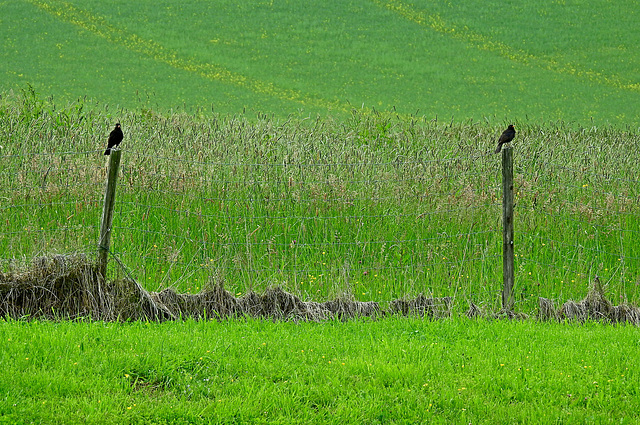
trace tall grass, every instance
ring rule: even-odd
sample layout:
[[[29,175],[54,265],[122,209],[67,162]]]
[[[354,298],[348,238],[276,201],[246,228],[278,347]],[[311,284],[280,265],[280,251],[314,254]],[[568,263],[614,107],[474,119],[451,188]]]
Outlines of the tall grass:
[[[501,286],[500,156],[491,154],[501,128],[474,121],[455,123],[353,111],[349,119],[281,120],[267,117],[168,115],[145,112],[97,110],[78,103],[58,108],[27,90],[21,97],[3,96],[0,131],[3,141],[2,196],[6,201],[1,211],[3,268],[45,252],[95,251],[106,171],[103,146],[114,121],[121,121],[125,132],[122,172],[118,185],[113,250],[130,274],[151,290],[174,285],[180,291],[196,292],[213,280],[223,280],[236,294],[277,284],[307,299],[319,300],[345,293],[357,299],[383,301],[424,292],[439,296],[456,296],[464,310],[467,300],[496,307]],[[569,128],[561,122],[542,125],[516,124],[519,132],[515,143],[517,291],[518,307],[527,311],[537,306],[537,298],[581,298],[597,273],[608,285],[609,295],[621,302],[638,300],[638,204],[637,163],[628,151],[639,144],[637,133],[613,127]],[[111,276],[126,273],[112,261]]]

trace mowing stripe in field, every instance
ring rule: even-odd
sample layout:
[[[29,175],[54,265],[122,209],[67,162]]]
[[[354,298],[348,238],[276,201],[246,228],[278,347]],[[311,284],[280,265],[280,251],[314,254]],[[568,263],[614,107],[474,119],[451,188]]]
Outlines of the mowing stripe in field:
[[[90,32],[114,44],[144,55],[177,69],[193,73],[205,78],[244,88],[256,93],[271,96],[279,99],[322,108],[329,110],[336,110],[347,112],[353,108],[348,104],[337,100],[333,101],[315,97],[311,97],[295,90],[277,87],[274,84],[238,74],[218,65],[200,62],[193,58],[181,58],[179,52],[171,50],[152,40],[142,38],[132,33],[128,33],[108,23],[104,17],[94,15],[67,2],[56,0],[27,0],[27,1],[53,16]]]
[[[460,27],[446,21],[437,13],[429,13],[415,8],[412,4],[397,0],[373,0],[371,1],[394,12],[406,19],[428,29],[441,33],[468,44],[480,50],[494,52],[512,61],[529,66],[533,66],[561,74],[566,74],[585,79],[591,82],[633,92],[640,92],[640,83],[629,82],[616,75],[609,75],[593,70],[583,69],[578,65],[570,63],[564,63],[548,58],[541,58],[520,49],[515,48],[481,34],[472,31],[465,26]]]

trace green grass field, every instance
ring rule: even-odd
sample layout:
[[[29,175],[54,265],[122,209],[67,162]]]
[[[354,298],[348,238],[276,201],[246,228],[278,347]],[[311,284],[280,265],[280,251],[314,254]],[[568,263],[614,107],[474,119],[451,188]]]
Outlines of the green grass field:
[[[455,4],[393,0],[360,0],[349,2],[310,2],[303,6],[285,2],[218,2],[205,6],[201,2],[89,1],[34,0],[0,3],[3,39],[0,67],[4,89],[22,89],[26,83],[64,103],[88,96],[100,103],[135,108],[236,113],[314,116],[318,114],[345,117],[353,107],[440,118],[536,121],[562,120],[586,124],[638,125],[639,61],[633,49],[640,41],[637,31],[631,31],[638,17],[634,1],[549,2],[541,5],[469,0]]]
[[[0,423],[155,423],[332,423],[404,424],[409,423],[636,423],[638,419],[638,333],[636,327],[613,327],[596,324],[574,325],[530,322],[450,320],[432,322],[405,318],[370,321],[311,323],[277,323],[258,321],[107,324],[82,322],[50,323],[0,322],[0,362],[4,371],[0,380]]]
[[[131,276],[151,291],[168,287],[193,294],[218,281],[238,296],[277,285],[305,300],[324,301],[339,296],[382,303],[419,294],[453,297],[453,318],[437,321],[395,317],[344,322],[292,323],[253,320],[108,323],[87,320],[44,322],[3,318],[0,322],[0,423],[638,423],[636,360],[639,341],[637,327],[546,322],[469,320],[461,316],[471,301],[490,313],[499,310],[502,283],[501,182],[500,156],[491,153],[504,126],[515,122],[515,192],[516,311],[536,315],[538,296],[561,302],[581,299],[597,274],[613,304],[640,304],[639,111],[637,4],[628,0],[518,4],[467,0],[458,3],[386,0],[339,2],[157,2],[27,0],[0,2],[0,273],[19,272],[39,255],[96,252],[106,172],[105,142],[116,121],[125,131],[108,278]]]

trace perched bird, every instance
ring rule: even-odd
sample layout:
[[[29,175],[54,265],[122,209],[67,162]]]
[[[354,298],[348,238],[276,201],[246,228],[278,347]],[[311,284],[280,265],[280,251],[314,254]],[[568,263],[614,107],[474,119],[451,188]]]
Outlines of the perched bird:
[[[495,152],[497,155],[501,150],[503,145],[510,142],[515,138],[516,132],[514,128],[514,125],[509,125],[508,127],[501,135],[498,142],[499,142]]]
[[[123,133],[120,127],[120,123],[116,123],[114,130],[112,130],[109,136],[107,149],[105,150],[104,155],[110,155],[111,149],[119,145],[123,139]]]

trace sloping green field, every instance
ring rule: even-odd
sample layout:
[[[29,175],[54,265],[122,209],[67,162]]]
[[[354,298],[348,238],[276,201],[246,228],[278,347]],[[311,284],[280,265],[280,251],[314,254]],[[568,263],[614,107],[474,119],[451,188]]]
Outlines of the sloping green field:
[[[290,114],[343,114],[355,107],[453,119],[559,120],[638,125],[640,117],[637,106],[640,99],[640,57],[633,48],[640,44],[640,32],[632,30],[638,20],[637,3],[627,0],[613,3],[602,0],[583,2],[560,1],[525,4],[474,0],[452,3],[422,1],[375,0],[291,2],[287,1],[238,2],[160,1],[83,1],[29,0],[0,2],[0,73],[3,89],[17,89],[31,83],[39,92],[65,102],[87,96],[104,103],[131,108],[210,110],[227,113],[257,112],[286,116]]]

